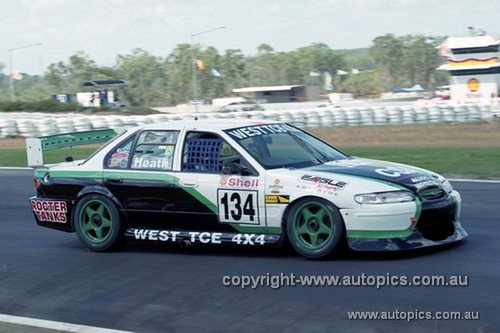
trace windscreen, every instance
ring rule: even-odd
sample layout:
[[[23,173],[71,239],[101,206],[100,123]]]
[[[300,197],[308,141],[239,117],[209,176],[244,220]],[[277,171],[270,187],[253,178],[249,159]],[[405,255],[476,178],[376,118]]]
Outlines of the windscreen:
[[[347,158],[347,156],[321,140],[297,128],[287,124],[259,124],[261,125],[250,126],[231,129],[224,131],[237,142],[258,162],[266,169],[284,168],[301,168],[325,163],[325,162]]]

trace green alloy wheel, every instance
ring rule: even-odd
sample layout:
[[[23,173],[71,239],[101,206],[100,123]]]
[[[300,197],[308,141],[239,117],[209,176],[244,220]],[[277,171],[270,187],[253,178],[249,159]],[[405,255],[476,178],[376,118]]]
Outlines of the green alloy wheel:
[[[104,251],[114,249],[120,242],[122,237],[121,232],[121,226],[119,214],[115,204],[109,199],[100,195],[89,195],[79,201],[75,209],[75,214],[74,227],[79,238],[91,251]]]
[[[345,236],[345,227],[341,216],[337,208],[332,204],[320,198],[308,198],[300,200],[293,206],[288,215],[287,224],[287,234],[289,241],[295,250],[304,257],[314,259],[321,258],[332,254],[337,247],[341,244]]]

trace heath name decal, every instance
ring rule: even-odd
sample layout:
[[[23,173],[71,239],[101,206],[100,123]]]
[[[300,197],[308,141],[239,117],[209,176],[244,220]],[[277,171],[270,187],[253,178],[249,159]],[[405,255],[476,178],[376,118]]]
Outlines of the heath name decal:
[[[142,158],[134,158],[132,165],[132,168],[137,169],[170,169],[171,167],[171,159],[165,158],[159,158],[155,159],[151,158],[144,158],[140,157]]]

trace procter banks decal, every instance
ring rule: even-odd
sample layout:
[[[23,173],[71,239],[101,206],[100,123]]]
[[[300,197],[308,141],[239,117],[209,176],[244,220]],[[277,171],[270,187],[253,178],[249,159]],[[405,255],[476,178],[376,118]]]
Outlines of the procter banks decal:
[[[36,215],[40,222],[45,222],[66,223],[67,221],[66,212],[67,214],[67,207],[66,202],[62,201],[49,201],[31,200],[31,206],[32,210]]]

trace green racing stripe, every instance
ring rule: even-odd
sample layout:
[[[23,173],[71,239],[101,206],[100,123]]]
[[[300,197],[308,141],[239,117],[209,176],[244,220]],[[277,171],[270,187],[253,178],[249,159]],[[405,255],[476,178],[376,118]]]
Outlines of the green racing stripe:
[[[367,238],[371,239],[382,238],[386,239],[387,238],[405,238],[411,235],[415,231],[411,225],[408,229],[402,230],[346,230],[347,238]]]
[[[122,171],[108,170],[106,169],[102,171],[84,171],[80,170],[76,171],[38,169],[40,170],[35,170],[36,177],[41,178],[48,173],[54,178],[96,178],[121,177],[128,180],[144,180],[161,181],[172,184],[181,188],[212,211],[216,215],[218,215],[217,206],[201,193],[192,187],[184,186],[181,185],[178,177],[163,173],[145,173],[142,171]],[[242,225],[235,223],[228,224],[239,232],[254,233],[279,234],[281,233],[281,227],[254,226]]]

